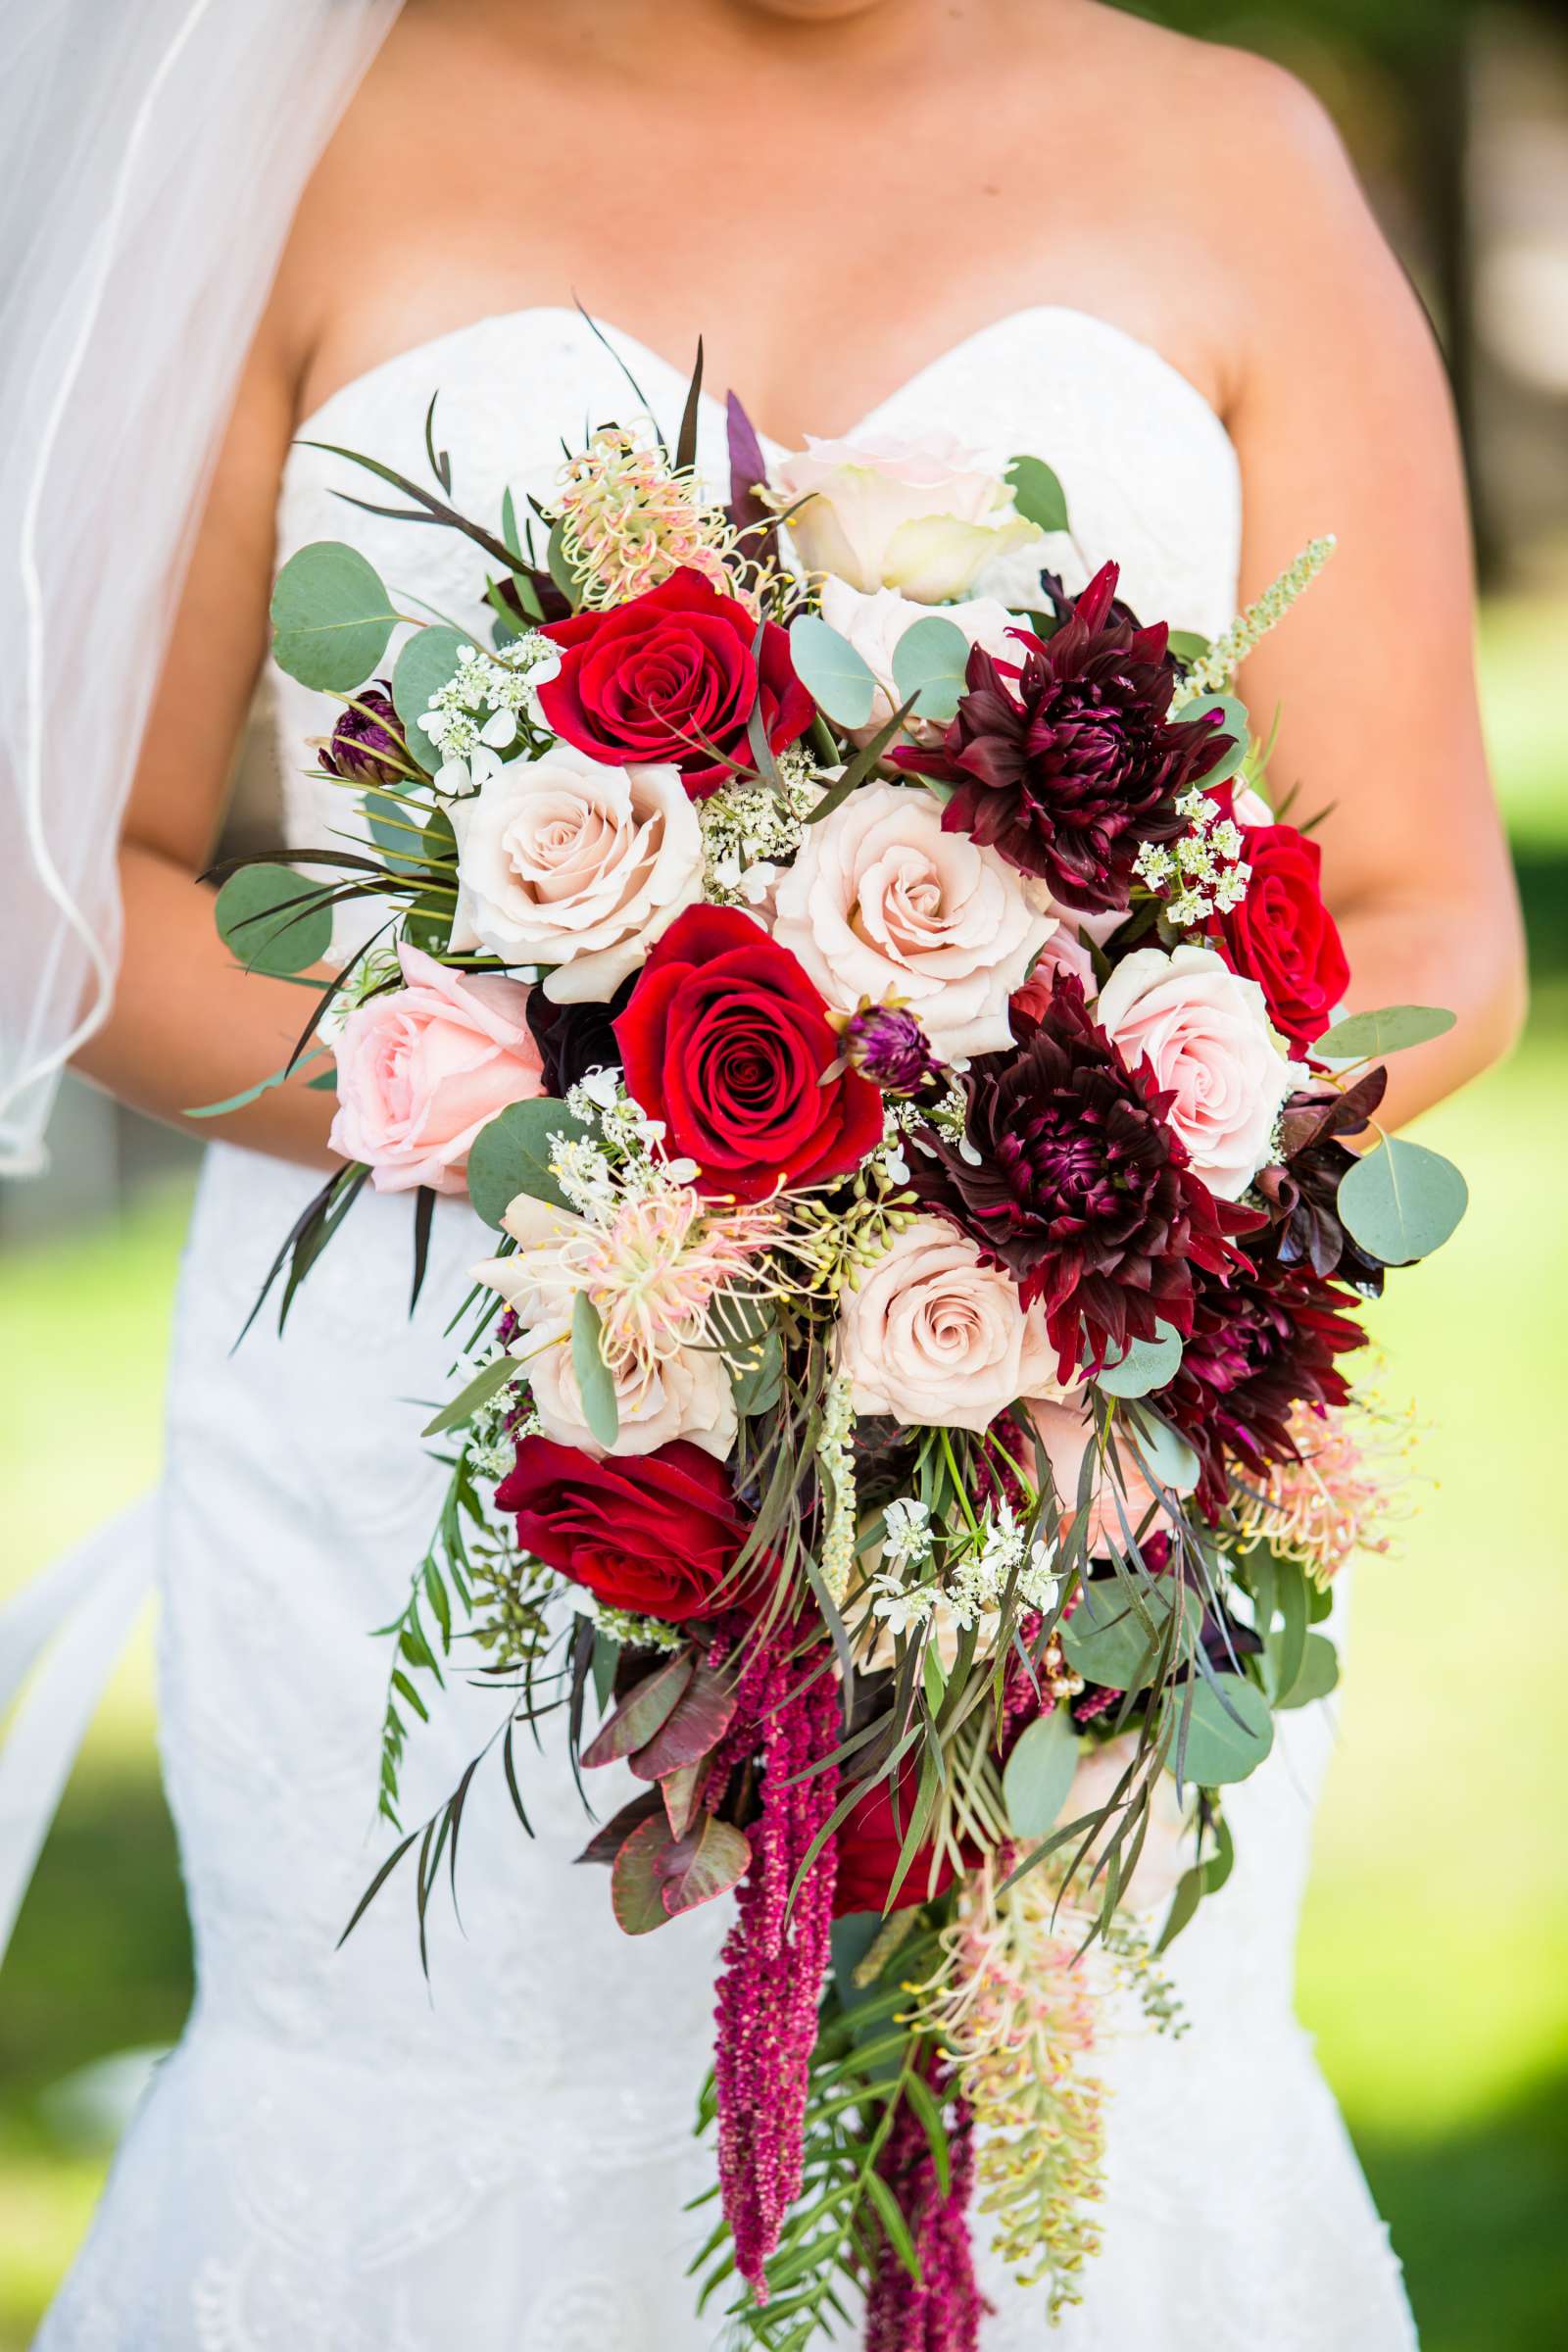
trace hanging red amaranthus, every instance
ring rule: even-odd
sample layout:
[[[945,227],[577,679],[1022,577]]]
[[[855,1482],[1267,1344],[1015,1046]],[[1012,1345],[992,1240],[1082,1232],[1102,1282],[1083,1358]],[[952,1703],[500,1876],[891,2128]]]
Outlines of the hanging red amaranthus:
[[[827,1838],[792,1904],[789,1899],[798,1872],[836,1801],[838,1768],[808,1769],[832,1752],[840,1737],[837,1682],[818,1657],[792,1656],[790,1637],[783,1635],[759,1649],[740,1677],[738,1720],[755,1727],[761,1758],[760,1818],[747,1828],[754,1857],[737,1895],[737,1917],[724,1948],[717,1995],[715,2063],[719,2182],[739,2270],[761,2302],[766,2296],[764,2266],[777,2245],[783,2221],[801,2191],[808,2063],[817,2034],[818,2005],[829,1955],[835,1874],[835,1840]]]
[[[983,2302],[975,2280],[967,2212],[973,2173],[972,2123],[966,2102],[956,2101],[949,2132],[950,2181],[943,2194],[924,2126],[908,2102],[902,2102],[878,2165],[907,2224],[919,2266],[919,2278],[912,2276],[885,2237],[867,2293],[863,2352],[976,2352]],[[944,2087],[939,2080],[932,2086],[941,2099]]]

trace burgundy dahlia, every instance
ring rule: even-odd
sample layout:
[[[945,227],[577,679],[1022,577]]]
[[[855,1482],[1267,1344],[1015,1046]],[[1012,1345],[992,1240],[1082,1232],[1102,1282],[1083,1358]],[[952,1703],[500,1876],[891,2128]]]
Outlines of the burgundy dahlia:
[[[628,975],[608,1002],[552,1003],[538,986],[530,990],[524,1009],[526,1021],[540,1053],[544,1092],[560,1098],[597,1069],[619,1069],[623,1063],[612,1024],[629,1003],[636,975]]]
[[[1294,1406],[1302,1401],[1325,1407],[1348,1402],[1349,1388],[1336,1363],[1339,1356],[1365,1344],[1365,1335],[1346,1311],[1355,1303],[1350,1294],[1302,1262],[1285,1263],[1276,1252],[1277,1230],[1257,1238],[1226,1281],[1200,1274],[1193,1324],[1179,1370],[1159,1400],[1163,1411],[1198,1453],[1200,1465],[1198,1505],[1212,1522],[1224,1508],[1231,1466],[1244,1482],[1256,1477],[1268,1463],[1299,1458],[1288,1425]]]
[[[403,728],[394,708],[389,681],[381,680],[361,690],[352,705],[346,706],[335,724],[329,746],[321,751],[321,765],[330,773],[362,786],[407,783],[412,767]]]
[[[930,1159],[910,1155],[915,1189],[968,1231],[1018,1282],[1026,1304],[1041,1298],[1063,1380],[1135,1338],[1152,1338],[1161,1319],[1184,1335],[1192,1328],[1195,1274],[1201,1269],[1220,1284],[1240,1256],[1228,1236],[1257,1226],[1256,1213],[1214,1199],[1189,1167],[1187,1152],[1162,1116],[1171,1098],[1155,1089],[1146,1063],[1134,1072],[1092,1018],[1077,976],[1059,974],[1046,1007],[1015,1055],[979,1059],[970,1072],[966,1145],[936,1143]]]
[[[1119,567],[1108,564],[1075,601],[1061,600],[1070,616],[1049,641],[1018,630],[1021,663],[999,662],[978,645],[969,655],[964,694],[941,746],[900,752],[903,766],[957,785],[943,814],[944,829],[965,831],[1031,875],[1042,877],[1063,906],[1090,911],[1120,910],[1129,905],[1134,863],[1144,843],[1167,843],[1183,829],[1176,800],[1215,766],[1228,740],[1215,719],[1172,720],[1168,710],[1179,673],[1168,653],[1165,623],[1141,628],[1114,599]]]

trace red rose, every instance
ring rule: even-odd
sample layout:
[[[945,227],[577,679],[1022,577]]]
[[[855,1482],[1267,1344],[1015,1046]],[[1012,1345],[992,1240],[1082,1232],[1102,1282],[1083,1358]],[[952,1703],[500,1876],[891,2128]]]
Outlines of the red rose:
[[[497,1490],[497,1504],[514,1515],[522,1547],[612,1607],[676,1623],[707,1614],[745,1539],[748,1524],[737,1505],[726,1470],[693,1443],[676,1440],[642,1457],[610,1457],[601,1461],[537,1435],[519,1444],[514,1468]]]
[[[688,794],[701,800],[740,768],[754,765],[748,742],[748,724],[759,708],[769,746],[776,751],[802,736],[813,716],[813,700],[794,673],[786,630],[764,622],[758,651],[758,623],[739,601],[721,594],[703,573],[682,568],[658,587],[609,611],[581,612],[541,630],[563,653],[561,672],[539,688],[539,704],[554,732],[594,758],[613,764],[669,762],[681,769]]]
[[[764,1199],[780,1186],[803,1187],[851,1173],[880,1141],[884,1119],[877,1088],[848,1067],[826,1077],[842,1055],[824,1002],[797,958],[738,909],[695,906],[683,912],[653,949],[625,1011],[613,1023],[628,1091],[650,1116],[665,1121],[665,1152],[697,1162],[699,1190],[744,1200]]]
[[[1260,984],[1275,1027],[1295,1046],[1306,1047],[1326,1030],[1348,988],[1350,972],[1336,924],[1321,897],[1319,846],[1288,824],[1243,828],[1243,856],[1252,868],[1247,896],[1222,921],[1222,938],[1237,970]]]
[[[906,1764],[899,1767],[899,1809],[895,1821],[891,1775],[867,1793],[845,1819],[836,1836],[835,1918],[855,1913],[884,1913],[917,1794],[919,1772]],[[898,1909],[911,1908],[947,1891],[957,1876],[949,1856],[943,1855],[933,1886],[931,1872],[933,1848],[929,1841],[917,1849],[899,1890]]]

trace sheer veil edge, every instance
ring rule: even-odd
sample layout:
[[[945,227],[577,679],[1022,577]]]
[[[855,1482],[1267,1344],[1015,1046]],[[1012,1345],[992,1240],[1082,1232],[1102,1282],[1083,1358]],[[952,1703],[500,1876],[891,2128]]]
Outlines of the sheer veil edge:
[[[41,1172],[45,1124],[64,1063],[107,1017],[121,949],[118,838],[197,512],[239,373],[302,190],[338,118],[400,10],[395,0],[10,0],[0,32],[0,807],[8,891],[0,940],[0,1175]]]

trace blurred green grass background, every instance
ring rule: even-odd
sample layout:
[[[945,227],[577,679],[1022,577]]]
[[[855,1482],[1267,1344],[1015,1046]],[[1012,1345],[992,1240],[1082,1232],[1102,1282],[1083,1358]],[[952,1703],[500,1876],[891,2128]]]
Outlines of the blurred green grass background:
[[[1340,1754],[1324,1810],[1301,1953],[1300,1999],[1406,2267],[1427,2352],[1548,2352],[1568,2335],[1568,1879],[1555,1800],[1568,1756],[1559,1682],[1568,1627],[1551,1449],[1568,1403],[1560,1174],[1568,1142],[1561,1051],[1568,1028],[1568,763],[1560,698],[1568,605],[1540,597],[1491,605],[1481,644],[1489,727],[1531,921],[1537,1000],[1517,1057],[1426,1121],[1423,1132],[1466,1168],[1474,1205],[1456,1240],[1430,1265],[1398,1281],[1375,1319],[1390,1402],[1419,1398],[1416,1516],[1396,1556],[1360,1566]],[[71,2079],[92,2063],[173,2039],[189,1997],[188,1948],[172,1839],[158,1785],[151,1697],[151,1641],[144,1626],[95,1724],[18,1930],[0,1996],[0,2352],[19,2352],[85,2225],[109,2156],[100,2103],[72,2096]],[[186,1199],[180,1187],[142,1194],[119,1223],[8,1259],[0,1307],[8,1582],[18,1581],[148,1484],[156,1473],[166,1327]]]

